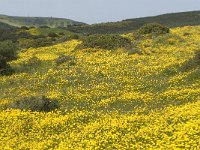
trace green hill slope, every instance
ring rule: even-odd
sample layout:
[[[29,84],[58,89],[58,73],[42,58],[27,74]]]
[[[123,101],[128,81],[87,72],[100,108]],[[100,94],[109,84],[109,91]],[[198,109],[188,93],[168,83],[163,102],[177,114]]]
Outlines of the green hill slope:
[[[89,25],[78,27],[72,27],[71,30],[75,32],[79,32],[87,34],[106,33],[123,33],[138,29],[138,28],[147,23],[150,23],[155,22],[160,23],[169,27],[179,27],[189,25],[200,25],[200,11],[194,11],[192,12],[188,12],[174,13],[161,15],[152,17],[148,17],[132,19],[125,20],[118,22],[103,23],[99,24]]]
[[[10,25],[2,22],[0,22],[0,30],[14,29],[17,27],[15,27]]]
[[[42,26],[57,27],[66,27],[72,25],[80,25],[85,24],[80,22],[79,22],[68,19],[59,18],[45,17],[20,17],[12,16],[0,15],[0,22],[6,23],[10,25],[19,27],[24,26],[34,26],[39,27],[37,26]]]

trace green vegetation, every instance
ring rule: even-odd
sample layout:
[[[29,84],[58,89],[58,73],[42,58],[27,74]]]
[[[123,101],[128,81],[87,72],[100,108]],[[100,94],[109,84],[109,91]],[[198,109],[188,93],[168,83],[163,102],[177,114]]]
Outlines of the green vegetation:
[[[200,50],[196,50],[194,56],[190,59],[188,60],[184,63],[183,68],[184,71],[188,71],[193,69],[198,68],[200,67]]]
[[[10,25],[2,22],[0,22],[0,30],[6,30],[15,29],[16,27]]]
[[[169,28],[164,26],[160,24],[154,23],[149,23],[151,24],[147,24],[143,26],[137,31],[139,35],[146,35],[150,34],[156,36],[169,33],[170,31],[170,29]]]
[[[41,28],[29,27],[24,26],[20,28],[6,29],[0,29],[0,41],[10,40],[18,44],[21,49],[23,49],[33,47],[35,48],[40,47],[53,45],[59,43],[60,43],[73,39],[78,39],[80,35],[73,33],[69,31],[64,28],[55,28],[43,27]]]
[[[48,112],[59,108],[59,104],[57,100],[49,100],[51,99],[44,97],[46,96],[41,96],[43,97],[26,97],[21,100],[17,101],[13,103],[8,106],[10,108],[24,110],[28,110],[41,112],[43,111]]]
[[[155,37],[154,42],[153,40],[153,45],[156,46],[166,46],[179,44],[184,42],[184,39],[178,35],[171,33],[167,34],[166,34],[162,36]]]
[[[0,42],[0,75],[5,75],[10,74],[12,70],[9,64],[7,63],[10,61],[16,59],[17,53],[17,49],[18,51],[17,45],[11,41],[2,41],[4,42]]]
[[[76,58],[73,56],[69,56],[61,55],[55,60],[56,64],[56,65],[60,65],[67,62],[71,65],[75,65],[76,63]]]
[[[104,23],[89,25],[80,26],[74,27],[70,27],[70,29],[71,31],[85,34],[97,34],[120,33],[124,33],[131,32],[131,31],[139,29],[142,26],[149,23],[156,22],[154,23],[159,23],[168,27],[180,27],[190,25],[200,25],[200,11],[194,11],[190,12],[186,12],[167,14],[152,17],[148,17],[132,19],[125,20],[117,22]]]
[[[131,47],[131,40],[118,35],[113,35],[106,34],[102,35],[93,35],[85,37],[82,39],[82,43],[77,47],[77,49],[90,48],[109,49],[107,50],[110,50],[120,48],[126,48]]]
[[[24,49],[31,48],[36,48],[40,47],[49,46],[60,43],[68,41],[72,39],[76,39],[79,38],[79,35],[73,33],[63,28],[57,28],[41,27],[39,28],[22,26],[21,28],[10,28],[0,29],[0,74],[3,75],[8,75],[12,73],[13,71],[8,62],[16,58],[18,47],[20,50]],[[34,66],[39,64],[39,61],[35,62],[36,61],[35,57],[31,59],[30,58],[30,63],[23,64],[25,68]]]
[[[42,35],[46,36],[51,33],[59,34],[62,33],[63,34],[64,33],[65,34],[72,35],[73,33],[64,28],[30,28],[24,32],[27,32],[33,35]]]

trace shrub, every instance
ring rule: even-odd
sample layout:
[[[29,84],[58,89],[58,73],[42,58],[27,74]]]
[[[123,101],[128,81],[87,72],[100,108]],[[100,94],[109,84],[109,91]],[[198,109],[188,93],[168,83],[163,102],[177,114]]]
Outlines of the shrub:
[[[37,28],[51,28],[48,26],[40,26]]]
[[[147,34],[158,35],[165,34],[170,32],[170,29],[167,27],[157,23],[151,23],[147,24],[143,26],[138,30],[138,34],[141,35],[149,35]]]
[[[81,37],[77,34],[73,34],[69,36],[69,39],[79,39]]]
[[[36,48],[40,47],[49,46],[53,44],[52,41],[52,39],[50,38],[38,38],[40,39],[35,39],[34,42],[33,47]]]
[[[22,48],[29,48],[31,47],[36,48],[40,47],[49,46],[54,44],[53,39],[54,38],[44,38],[46,37],[42,38],[40,37],[36,37],[33,39],[27,39],[23,38],[19,39],[19,47]]]
[[[141,55],[142,53],[142,51],[137,48],[130,48],[132,49],[127,49],[126,51],[128,55],[137,54]]]
[[[0,42],[0,74],[5,75],[11,72],[12,70],[9,64],[7,63],[10,61],[16,59],[17,53],[18,48],[17,48],[16,44],[11,41],[3,41],[5,42]]]
[[[0,42],[0,54],[3,58],[5,61],[10,61],[16,58],[17,52],[18,49],[16,44],[11,41],[3,41],[5,42]]]
[[[88,48],[95,48],[106,49],[110,50],[124,47],[130,47],[131,45],[131,41],[129,39],[122,37],[118,35],[107,35],[109,34],[102,35],[99,34],[95,35],[91,35],[83,38],[82,40],[82,44],[80,44],[77,48],[81,49]]]
[[[48,34],[48,36],[54,38],[59,36],[55,33],[52,32]]]
[[[9,108],[24,110],[28,110],[42,112],[42,111],[47,112],[49,112],[59,108],[60,107],[58,101],[56,100],[52,100],[44,96],[40,97],[26,97],[21,100],[15,102],[10,105],[9,104]]]
[[[66,34],[64,32],[60,32],[59,35],[64,36]]]
[[[68,56],[63,55],[59,56],[56,60],[55,59],[56,65],[60,65],[66,62],[69,62],[70,65],[75,65],[75,59],[77,59],[73,56]]]
[[[33,29],[37,27],[34,26],[30,26],[29,29]]]
[[[21,28],[19,29],[25,30],[29,30],[29,27],[25,26],[21,26]]]
[[[200,66],[200,50],[199,50],[195,51],[195,52],[194,56],[183,64],[183,71],[185,71],[196,68],[196,67]]]
[[[21,38],[18,40],[18,44],[21,49],[33,47],[34,41],[33,39],[29,39]]]
[[[30,67],[37,66],[41,64],[41,60],[38,58],[34,56],[28,60],[26,65]]]
[[[17,31],[13,29],[7,30],[9,29],[5,30],[7,29],[4,30],[0,29],[0,41],[12,40],[12,41],[16,42],[18,38],[17,34],[15,32]]]
[[[3,60],[1,54],[0,56],[0,75],[11,75],[14,71],[9,64],[8,64]]]
[[[26,38],[26,39],[34,37],[29,33],[27,32],[21,32],[18,34],[18,38]]]
[[[68,41],[69,41],[69,37],[67,36],[63,36],[59,38],[56,40],[56,43],[62,43]]]

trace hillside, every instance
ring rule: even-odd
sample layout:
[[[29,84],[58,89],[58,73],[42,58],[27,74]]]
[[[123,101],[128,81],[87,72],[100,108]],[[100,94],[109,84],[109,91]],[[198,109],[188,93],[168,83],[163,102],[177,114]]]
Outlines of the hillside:
[[[161,15],[157,16],[140,18],[124,20],[119,22],[115,22],[96,24],[83,26],[77,27],[71,27],[71,30],[75,32],[85,33],[86,34],[94,34],[101,33],[99,34],[106,33],[126,33],[137,29],[143,25],[147,23],[157,22],[158,23],[165,25],[169,27],[180,27],[190,25],[200,25],[200,11],[191,11],[193,12],[188,12],[174,13]]]
[[[199,60],[185,68],[193,58],[199,59],[199,57],[195,57],[195,51],[199,50],[200,36],[200,26],[188,26],[180,28],[175,28],[171,29],[171,33],[154,37],[147,37],[136,40],[131,32],[122,36],[129,38],[137,47],[142,52],[139,54],[129,54],[122,48],[113,50],[90,48],[80,50],[75,48],[82,42],[78,40],[72,40],[58,45],[36,48],[25,49],[19,53],[18,59],[9,63],[15,71],[14,75],[6,76],[0,76],[0,149],[35,149],[39,150],[48,149],[144,149],[198,149],[200,136],[200,74]],[[57,100],[60,105],[60,109],[50,112],[34,112],[25,110],[13,109],[5,109],[18,100],[17,104],[25,98],[30,97],[40,97],[45,96],[52,100]],[[67,56],[63,61],[63,56]]]
[[[0,22],[1,22],[14,26],[18,27],[25,26],[29,26],[27,27],[33,26],[37,27],[42,26],[47,26],[55,28],[58,27],[67,27],[71,25],[83,25],[84,23],[79,22],[68,19],[59,18],[47,17],[18,17],[14,16],[0,15]]]
[[[6,30],[11,29],[15,29],[15,27],[5,23],[1,22],[0,23],[0,30]]]

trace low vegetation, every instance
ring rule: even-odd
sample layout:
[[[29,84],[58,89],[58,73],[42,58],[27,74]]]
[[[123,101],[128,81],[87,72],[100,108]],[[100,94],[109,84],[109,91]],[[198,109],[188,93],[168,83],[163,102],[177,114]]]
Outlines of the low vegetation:
[[[69,27],[69,31],[70,30],[76,33],[91,34],[117,34],[128,33],[132,31],[137,30],[143,25],[155,22],[163,25],[169,27],[181,27],[191,25],[195,26],[196,25],[200,25],[200,15],[199,17],[200,11],[193,11],[191,12],[185,12],[166,14],[157,16],[140,18],[123,20],[124,21],[115,22],[103,23],[90,25],[76,26]]]
[[[82,39],[82,43],[78,46],[78,49],[90,48],[94,48],[105,49],[111,50],[119,48],[126,48],[131,47],[131,40],[123,37],[119,35],[115,35],[103,34],[105,35],[101,34],[103,35],[92,35],[85,37]]]
[[[185,62],[183,66],[183,70],[186,71],[193,69],[198,68],[200,67],[200,50],[196,50],[193,57]]]
[[[43,97],[28,97],[24,98],[21,100],[15,102],[9,105],[9,108],[24,110],[28,111],[27,110],[39,112],[49,112],[59,108],[59,104],[57,100],[49,100],[51,99],[44,97],[46,96],[41,96]]]
[[[9,74],[13,71],[12,70],[9,64],[7,63],[10,61],[16,59],[17,55],[17,51],[18,49],[16,44],[11,41],[2,41],[4,42],[0,42],[0,75],[4,75]]]
[[[141,27],[137,32],[139,35],[150,35],[148,34],[156,36],[169,33],[170,31],[170,29],[169,28],[157,23],[149,23],[151,24],[147,24]]]

